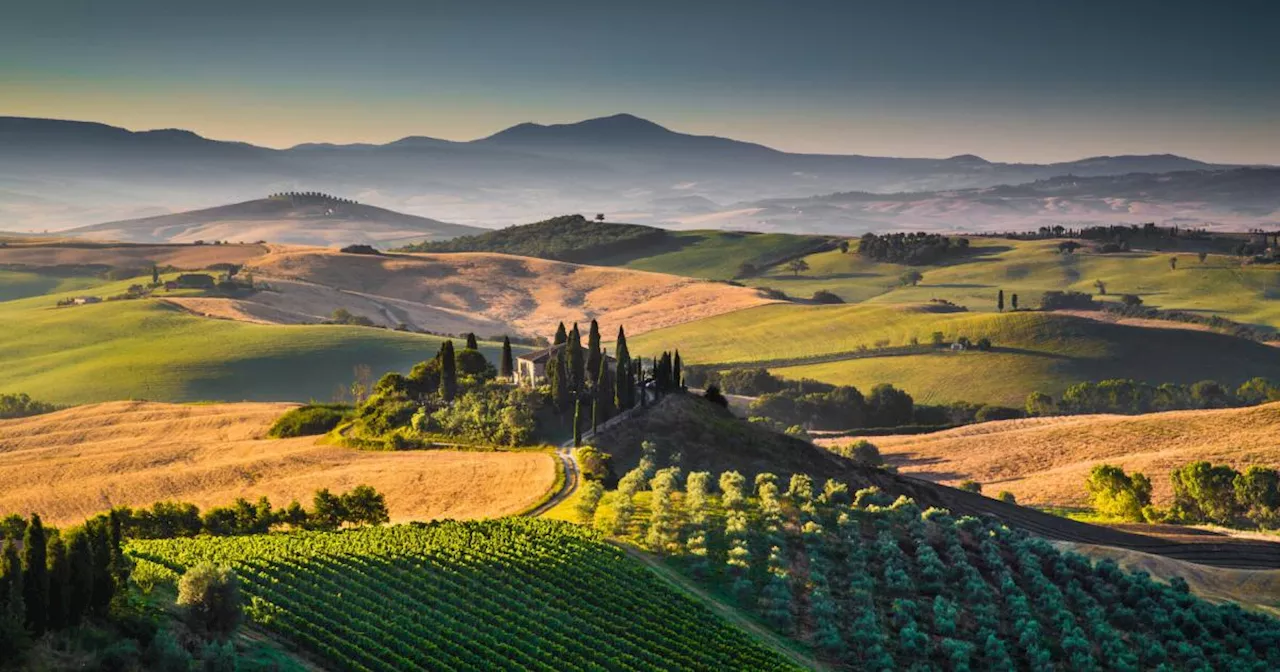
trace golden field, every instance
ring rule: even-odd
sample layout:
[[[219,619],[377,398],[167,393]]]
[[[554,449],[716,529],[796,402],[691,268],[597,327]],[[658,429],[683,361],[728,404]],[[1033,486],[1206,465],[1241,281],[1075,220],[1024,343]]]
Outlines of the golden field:
[[[231,503],[235,498],[268,496],[274,505],[283,506],[295,498],[307,505],[314,490],[326,487],[336,492],[367,483],[385,495],[392,521],[493,517],[520,512],[541,499],[554,485],[557,474],[553,456],[538,452],[368,452],[317,444],[315,437],[272,440],[264,435],[273,421],[292,405],[280,403],[184,405],[141,402],[112,402],[68,409],[30,418],[0,421],[0,513],[39,513],[53,525],[71,524],[116,505],[145,506],[160,500],[190,501],[203,508]]]

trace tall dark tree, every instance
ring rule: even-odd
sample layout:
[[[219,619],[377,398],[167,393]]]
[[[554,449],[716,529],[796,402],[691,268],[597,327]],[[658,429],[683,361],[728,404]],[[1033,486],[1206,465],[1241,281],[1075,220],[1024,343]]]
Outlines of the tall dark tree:
[[[1014,311],[1018,311],[1018,295],[1015,293],[1011,295],[1011,306]]]
[[[466,336],[466,349],[477,350],[479,349],[477,338],[474,333],[468,333]]]
[[[620,411],[626,410],[632,407],[633,403],[634,379],[631,375],[632,367],[624,330],[620,325],[615,345],[616,355],[616,372],[614,378],[615,391],[614,398],[614,407]]]
[[[566,367],[564,347],[558,352],[552,355],[548,361],[546,371],[551,389],[551,393],[554,405],[561,414],[567,413],[572,399],[569,376]]]
[[[573,443],[574,447],[578,447],[582,445],[582,419],[583,403],[581,395],[575,395],[574,402],[573,429]]]
[[[112,581],[117,591],[123,593],[127,588],[132,565],[130,560],[123,552],[123,523],[120,511],[113,509],[108,516],[110,552],[110,568]]]
[[[68,627],[70,602],[71,580],[68,550],[65,542],[61,535],[54,535],[47,546],[49,587],[48,598],[48,625],[50,630],[56,631]]]
[[[70,589],[68,599],[68,625],[74,626],[80,624],[91,608],[94,585],[94,562],[91,536],[84,527],[72,530],[69,534],[68,549],[70,577]]]
[[[27,640],[24,624],[25,616],[23,574],[20,557],[14,539],[10,538],[5,541],[2,558],[0,562],[0,659],[13,660],[25,647]]]
[[[553,341],[553,345],[559,345],[565,343],[567,340],[567,334],[565,326],[563,322],[559,322]]]
[[[46,534],[38,514],[33,514],[29,523],[23,539],[23,593],[26,610],[25,622],[30,632],[37,637],[43,635],[48,626],[49,583]]]
[[[644,369],[643,357],[633,360],[632,367],[632,375],[635,381],[639,396],[639,403],[642,408],[647,407],[648,396],[647,392],[648,382]]]
[[[440,396],[446,400],[453,400],[457,390],[457,373],[455,352],[452,340],[446,340],[441,344],[441,348],[437,356],[440,362],[440,370],[441,374],[439,390]]]
[[[586,367],[586,371],[589,377],[589,381],[594,385],[599,371],[602,354],[601,349],[601,337],[597,321],[593,319],[590,324],[587,343]]]
[[[576,396],[585,388],[586,379],[585,356],[581,341],[578,325],[576,323],[569,333],[565,352],[566,366],[570,379],[570,392]]]
[[[607,421],[613,413],[614,387],[611,383],[607,357],[607,352],[602,352],[599,360],[596,380],[593,389],[593,409],[592,425],[593,433],[598,430],[599,425]]]
[[[1004,292],[1002,289],[998,291],[997,303],[997,307],[999,312],[1003,312],[1004,308],[1005,301],[1004,296]]]
[[[672,388],[677,390],[683,387],[682,370],[682,364],[678,349],[674,352],[672,370]]]
[[[152,273],[152,284],[159,284],[159,275],[158,268],[153,264]]]
[[[105,517],[100,516],[84,524],[92,549],[92,593],[90,597],[90,612],[99,616],[106,616],[114,593],[114,584],[112,578],[112,555],[109,525]]]
[[[514,363],[509,336],[504,336],[500,364],[499,376],[509,379],[512,379],[514,371]]]

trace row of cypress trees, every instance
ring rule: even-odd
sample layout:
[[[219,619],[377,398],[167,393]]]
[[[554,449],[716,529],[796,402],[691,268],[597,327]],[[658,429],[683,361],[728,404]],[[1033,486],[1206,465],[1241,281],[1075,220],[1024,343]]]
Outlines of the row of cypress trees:
[[[33,513],[20,542],[11,536],[6,540],[0,562],[0,660],[11,659],[21,653],[32,639],[50,632],[78,626],[89,616],[106,617],[114,596],[123,594],[130,572],[130,563],[123,553],[121,543],[121,522],[114,512],[108,515],[101,515],[63,533],[55,529],[44,527],[39,516]]]

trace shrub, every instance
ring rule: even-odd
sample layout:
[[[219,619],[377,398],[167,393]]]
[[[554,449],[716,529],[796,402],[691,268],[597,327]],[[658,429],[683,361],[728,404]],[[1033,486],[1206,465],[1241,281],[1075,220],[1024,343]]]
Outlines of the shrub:
[[[289,438],[303,436],[321,435],[333,430],[339,424],[353,416],[353,407],[341,404],[311,404],[289,410],[274,422],[267,434],[275,438]]]
[[[1008,407],[988,405],[984,405],[975,412],[974,416],[974,420],[978,422],[983,422],[999,420],[1006,420],[1022,418],[1025,414],[1019,409]]]
[[[604,482],[609,479],[612,473],[611,455],[601,451],[593,446],[582,446],[574,450],[574,456],[581,470],[584,480]]]
[[[1101,514],[1126,520],[1140,522],[1144,520],[1143,509],[1150,505],[1151,491],[1150,481],[1141,473],[1127,474],[1118,466],[1106,464],[1099,464],[1092,469],[1086,483],[1091,505]]]
[[[1044,292],[1041,298],[1040,306],[1041,310],[1078,309],[1090,310],[1097,309],[1098,305],[1091,294],[1074,291],[1061,291],[1053,290]]]
[[[703,395],[705,399],[722,407],[727,408],[729,405],[729,401],[720,390],[718,386],[713,384],[707,387]]]
[[[981,494],[982,490],[982,484],[974,480],[964,480],[958,485],[958,489],[963,491]]]
[[[1010,504],[1017,504],[1016,498],[1014,494],[1009,491],[1005,490],[999,492],[996,497],[1000,501]]]
[[[242,618],[242,605],[237,576],[230,568],[217,566],[205,561],[190,568],[179,579],[177,604],[184,608],[189,623],[194,630],[218,638],[227,638],[238,626]]]
[[[341,248],[339,252],[351,254],[378,255],[382,254],[375,248],[366,244],[353,244]]]
[[[811,299],[814,303],[823,304],[841,304],[845,303],[842,298],[830,291],[821,289],[814,292]]]

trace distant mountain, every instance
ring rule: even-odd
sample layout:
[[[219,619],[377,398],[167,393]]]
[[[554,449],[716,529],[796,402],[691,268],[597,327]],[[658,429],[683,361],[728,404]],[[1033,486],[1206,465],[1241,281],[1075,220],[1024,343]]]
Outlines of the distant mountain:
[[[899,229],[959,231],[1002,231],[1035,229],[1042,225],[1132,224],[1146,222],[1225,229],[1280,228],[1280,168],[1239,168],[1224,170],[1200,170],[1091,177],[1061,176],[1027,183],[972,189],[882,194],[859,191],[801,198],[767,199],[739,203],[712,213],[686,217],[681,222],[688,228],[716,227],[787,231],[799,230],[846,234]]]
[[[680,133],[627,113],[573,123],[548,125],[524,123],[466,143],[415,135],[385,144],[308,143],[282,150],[208,139],[181,129],[137,132],[95,123],[0,116],[0,228],[42,230],[143,214],[142,208],[185,209],[247,199],[270,191],[313,190],[354,195],[362,201],[418,215],[492,226],[529,221],[560,212],[601,212],[630,221],[663,224],[694,216],[713,216],[718,204],[803,197],[813,194],[856,191],[872,193],[929,192],[1013,185],[1069,175],[1083,177],[1231,168],[1171,155],[1098,157],[1053,164],[996,163],[972,155],[927,159],[789,153],[728,138]]]
[[[93,239],[143,243],[185,242],[224,240],[239,242],[263,240],[269,242],[329,246],[363,243],[387,247],[409,241],[440,240],[484,231],[473,227],[446,223],[322,195],[276,196],[200,210],[92,225],[69,230],[64,233]]]

